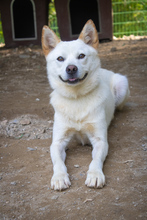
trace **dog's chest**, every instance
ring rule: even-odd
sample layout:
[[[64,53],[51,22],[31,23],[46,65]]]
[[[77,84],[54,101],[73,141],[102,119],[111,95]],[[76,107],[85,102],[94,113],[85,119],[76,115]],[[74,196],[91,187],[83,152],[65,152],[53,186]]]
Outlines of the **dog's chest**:
[[[63,115],[63,117],[67,118],[72,121],[74,122],[80,127],[82,123],[91,118],[92,115],[96,114],[100,105],[101,100],[100,99],[99,97],[94,95],[86,96],[81,98],[73,99],[69,99],[61,96],[56,93],[53,93],[51,97],[51,103],[54,108],[55,112],[57,112]]]

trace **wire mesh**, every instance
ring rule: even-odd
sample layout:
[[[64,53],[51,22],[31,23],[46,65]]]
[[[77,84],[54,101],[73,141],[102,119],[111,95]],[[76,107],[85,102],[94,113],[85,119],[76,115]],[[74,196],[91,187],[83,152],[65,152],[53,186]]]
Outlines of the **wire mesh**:
[[[113,16],[113,35],[116,37],[121,37],[124,35],[128,36],[131,35],[139,36],[143,36],[147,35],[147,0],[112,0]]]

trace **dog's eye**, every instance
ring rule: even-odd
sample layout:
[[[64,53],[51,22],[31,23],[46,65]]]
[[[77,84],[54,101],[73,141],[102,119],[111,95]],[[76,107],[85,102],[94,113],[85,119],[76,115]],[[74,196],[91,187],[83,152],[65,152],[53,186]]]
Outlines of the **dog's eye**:
[[[64,58],[61,56],[60,56],[56,59],[61,62],[62,61],[64,61]]]
[[[84,54],[80,54],[78,57],[78,59],[82,59],[86,56]]]

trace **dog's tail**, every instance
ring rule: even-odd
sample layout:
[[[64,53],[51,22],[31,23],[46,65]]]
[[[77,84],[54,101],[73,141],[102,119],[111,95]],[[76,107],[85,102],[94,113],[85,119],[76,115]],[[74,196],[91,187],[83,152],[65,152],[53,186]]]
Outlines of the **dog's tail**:
[[[130,94],[128,81],[127,77],[119,74],[114,74],[113,77],[113,90],[115,98],[115,105],[117,109],[121,110],[126,102]]]

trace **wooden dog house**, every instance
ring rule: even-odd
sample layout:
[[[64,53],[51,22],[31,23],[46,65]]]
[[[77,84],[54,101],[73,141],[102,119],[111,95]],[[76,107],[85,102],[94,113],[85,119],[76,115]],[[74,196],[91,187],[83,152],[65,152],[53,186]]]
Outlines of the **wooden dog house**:
[[[3,32],[5,40],[5,45],[8,47],[15,47],[21,45],[28,45],[32,44],[39,45],[41,44],[41,34],[43,25],[48,24],[48,6],[50,2],[50,0],[0,0],[0,9],[3,28]]]
[[[0,0],[0,10],[3,28],[3,32],[5,40],[6,47],[15,47],[21,45],[28,45],[32,44],[39,45],[41,44],[41,34],[43,25],[48,25],[48,10],[49,4],[51,0]],[[97,28],[100,40],[105,39],[112,39],[112,25],[111,4],[111,0],[55,0],[55,4],[57,15],[58,24],[60,35],[62,40],[72,40],[77,38],[87,20],[92,19],[94,22]]]
[[[98,31],[99,37],[100,40],[104,39],[108,39],[111,40],[112,38],[112,21],[111,4],[111,0],[59,0],[55,0],[55,5],[57,14],[58,24],[60,35],[62,40],[72,40],[77,38],[87,20],[92,19],[94,22]]]

